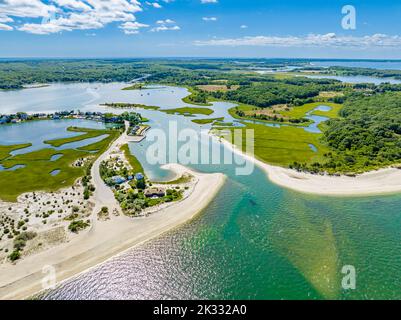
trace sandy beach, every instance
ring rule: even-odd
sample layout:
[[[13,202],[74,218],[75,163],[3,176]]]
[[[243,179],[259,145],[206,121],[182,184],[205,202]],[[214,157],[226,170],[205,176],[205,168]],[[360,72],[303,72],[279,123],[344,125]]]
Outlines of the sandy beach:
[[[183,200],[146,217],[132,218],[123,215],[113,216],[109,221],[98,221],[89,229],[83,232],[68,242],[47,250],[25,258],[15,265],[7,264],[0,265],[0,299],[21,299],[26,298],[42,290],[42,281],[46,275],[42,271],[47,266],[54,267],[58,283],[87,270],[137,245],[144,243],[189,221],[208,206],[224,184],[226,177],[222,174],[201,174],[176,164],[171,164],[164,167],[179,175],[187,173],[192,175],[198,180],[191,194]]]
[[[270,181],[282,187],[303,193],[328,196],[369,196],[385,194],[392,194],[401,192],[401,170],[394,168],[387,168],[362,174],[355,177],[343,176],[315,175],[267,164],[251,156],[244,153],[235,146],[222,138],[221,143],[234,152],[243,156],[248,160],[264,170]],[[220,140],[216,135],[215,138]]]

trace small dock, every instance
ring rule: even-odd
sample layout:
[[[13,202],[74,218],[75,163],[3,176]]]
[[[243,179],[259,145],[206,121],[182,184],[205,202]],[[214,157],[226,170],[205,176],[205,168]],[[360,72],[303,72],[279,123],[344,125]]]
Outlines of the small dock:
[[[136,132],[140,134],[132,135],[128,135],[128,141],[131,142],[139,143],[143,141],[146,137],[146,134],[151,127],[149,126],[139,128]]]

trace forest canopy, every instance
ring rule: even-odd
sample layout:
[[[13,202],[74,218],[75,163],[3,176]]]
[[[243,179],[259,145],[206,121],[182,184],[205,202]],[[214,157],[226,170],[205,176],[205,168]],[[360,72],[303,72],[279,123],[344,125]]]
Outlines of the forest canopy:
[[[342,117],[338,119],[332,119],[327,122],[327,128],[324,132],[324,138],[328,145],[335,153],[331,158],[327,166],[342,171],[346,170],[357,171],[365,167],[381,167],[401,161],[401,93],[385,93],[364,97],[356,95],[348,99],[340,113]]]

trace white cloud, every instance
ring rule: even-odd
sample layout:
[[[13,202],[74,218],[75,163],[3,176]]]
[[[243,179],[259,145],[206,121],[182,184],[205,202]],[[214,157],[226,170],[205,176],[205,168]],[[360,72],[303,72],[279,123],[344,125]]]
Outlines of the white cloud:
[[[203,17],[202,20],[207,21],[216,21],[219,20],[215,17]]]
[[[155,23],[160,24],[173,24],[177,23],[175,21],[170,19],[165,19],[167,20],[159,20]]]
[[[12,22],[15,21],[11,18],[6,16],[1,16],[0,14],[0,23],[5,23]]]
[[[142,11],[141,3],[137,0],[50,0],[46,3],[42,0],[1,0],[3,1],[0,5],[0,22],[12,22],[13,17],[24,18],[30,18],[34,20],[23,24],[14,24],[15,29],[35,34],[47,34],[56,33],[64,31],[98,29],[102,28],[108,24],[115,22],[136,22],[135,13]]]
[[[146,4],[153,7],[154,8],[156,8],[159,9],[163,7],[158,3],[156,2],[148,2],[147,0]]]
[[[182,29],[178,26],[177,25],[173,26],[162,25],[151,29],[152,32],[170,31],[177,31]]]
[[[249,27],[246,25],[241,25],[240,28],[242,29],[246,29]]]
[[[320,47],[322,46],[331,47],[396,47],[401,46],[401,36],[397,35],[393,36],[382,34],[377,34],[359,37],[353,36],[339,36],[334,33],[322,34],[312,34],[305,36],[286,36],[282,37],[276,36],[264,36],[246,37],[230,39],[215,39],[203,41],[195,41],[194,44],[200,46],[230,46],[234,47],[241,46],[261,46],[284,47]]]
[[[173,31],[177,31],[181,29],[176,23],[174,20],[170,19],[166,19],[164,20],[160,20],[156,21],[156,25],[158,25],[150,30],[152,32]]]
[[[218,3],[218,0],[201,0],[201,3],[204,4],[214,3]]]
[[[124,30],[124,33],[128,35],[134,34],[138,34],[140,28],[145,28],[149,27],[149,25],[140,23],[138,22],[125,22],[119,27]]]
[[[12,31],[13,29],[14,28],[10,26],[2,23],[0,23],[0,30],[7,31]]]
[[[0,15],[3,16],[10,17],[35,18],[48,16],[52,11],[53,13],[57,11],[57,9],[54,5],[50,5],[46,4],[39,0],[3,0],[0,4]]]
[[[61,7],[64,7],[70,9],[80,10],[84,11],[88,11],[92,8],[83,2],[78,0],[53,0],[54,3]]]

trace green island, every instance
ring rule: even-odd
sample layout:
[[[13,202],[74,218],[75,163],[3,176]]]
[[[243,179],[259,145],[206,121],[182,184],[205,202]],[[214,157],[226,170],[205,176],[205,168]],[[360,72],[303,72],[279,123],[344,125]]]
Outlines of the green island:
[[[141,83],[136,83],[134,84],[129,86],[122,89],[123,90],[140,90],[144,88],[146,86]]]
[[[201,90],[195,87],[187,87],[187,88],[190,93],[188,96],[183,98],[182,101],[189,104],[201,106],[211,106],[212,104],[207,101],[207,94]]]
[[[181,107],[183,108],[168,109],[164,109],[159,111],[169,114],[175,114],[187,116],[202,115],[206,115],[208,116],[214,113],[215,112],[211,109],[206,108],[186,107]]]
[[[217,121],[213,123],[213,127],[215,128],[218,127],[230,127],[234,126],[234,123],[230,122],[227,122]]]
[[[220,117],[220,118],[201,119],[195,119],[191,120],[192,122],[200,125],[204,125],[214,123],[219,121],[223,121],[224,119],[224,117]]]
[[[70,127],[66,130],[70,132],[81,133],[80,135],[68,138],[59,139],[53,140],[48,140],[43,142],[47,144],[48,144],[54,147],[59,147],[68,143],[71,143],[80,141],[92,138],[95,138],[108,133],[108,130],[102,130],[83,128]]]

